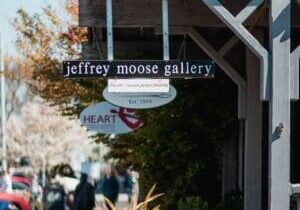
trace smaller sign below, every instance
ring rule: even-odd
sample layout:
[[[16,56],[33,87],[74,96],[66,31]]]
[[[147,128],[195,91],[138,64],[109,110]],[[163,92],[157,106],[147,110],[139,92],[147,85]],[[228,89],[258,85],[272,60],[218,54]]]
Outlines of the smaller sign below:
[[[108,92],[111,93],[168,93],[170,88],[169,83],[169,79],[109,79],[108,82]]]
[[[80,120],[82,124],[88,128],[86,129],[93,131],[104,134],[118,134],[127,133],[137,129],[143,125],[143,121],[140,117],[135,114],[134,110],[121,107],[118,107],[107,102],[101,102],[88,107],[83,110],[80,115]]]
[[[111,103],[121,107],[136,109],[146,109],[158,107],[167,104],[175,99],[177,92],[175,88],[171,85],[170,86],[170,91],[167,93],[109,93],[108,91],[108,87],[105,88],[103,92],[103,97],[108,101]]]

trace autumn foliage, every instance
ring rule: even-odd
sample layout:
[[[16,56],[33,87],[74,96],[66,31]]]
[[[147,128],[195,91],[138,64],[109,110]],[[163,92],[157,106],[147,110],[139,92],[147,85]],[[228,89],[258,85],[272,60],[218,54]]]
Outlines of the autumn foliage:
[[[95,142],[103,142],[112,148],[107,158],[113,158],[119,165],[126,167],[130,166],[141,173],[141,193],[146,192],[153,183],[157,183],[158,191],[166,193],[162,198],[161,209],[175,209],[180,198],[197,195],[201,196],[210,203],[216,204],[220,196],[222,161],[222,146],[224,141],[237,139],[238,124],[236,118],[236,88],[223,73],[219,73],[214,80],[182,80],[171,81],[177,90],[177,98],[171,103],[163,107],[140,112],[145,121],[142,128],[130,134],[117,136],[112,139],[100,134],[95,136]],[[77,15],[77,4],[69,0],[66,8],[70,17],[69,21],[59,18],[51,7],[45,7],[42,15],[30,15],[23,10],[19,10],[17,16],[12,22],[18,33],[17,47],[22,56],[23,61],[28,65],[31,70],[29,77],[32,81],[30,86],[30,90],[52,104],[57,105],[63,115],[77,116],[87,105],[103,100],[101,94],[106,82],[99,80],[72,80],[64,79],[61,73],[61,61],[66,60],[72,60],[80,58],[81,43],[86,39],[86,29],[75,27]],[[162,52],[158,52],[156,56],[143,55],[139,57],[147,57],[147,59],[156,59]],[[136,55],[131,55],[130,58],[136,58]],[[190,45],[194,44],[189,40]],[[142,35],[138,36],[142,39]]]

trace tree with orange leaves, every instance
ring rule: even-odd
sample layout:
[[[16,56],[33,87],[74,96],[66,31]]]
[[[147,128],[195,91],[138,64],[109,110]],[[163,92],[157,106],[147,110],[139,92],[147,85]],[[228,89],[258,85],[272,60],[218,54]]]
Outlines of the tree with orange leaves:
[[[86,29],[77,27],[78,9],[77,1],[73,0],[66,0],[65,10],[66,12],[66,17],[59,17],[54,10],[48,5],[43,8],[43,13],[30,15],[25,11],[21,9],[17,12],[17,16],[11,22],[18,33],[18,37],[16,43],[17,49],[21,55],[21,59],[32,69],[31,80],[33,81],[30,86],[30,90],[55,105],[59,105],[63,113],[67,115],[79,114],[83,107],[101,97],[95,94],[89,94],[99,87],[104,87],[102,82],[75,80],[65,80],[61,74],[61,61],[69,59],[71,60],[80,58],[81,42],[85,40],[87,34]]]

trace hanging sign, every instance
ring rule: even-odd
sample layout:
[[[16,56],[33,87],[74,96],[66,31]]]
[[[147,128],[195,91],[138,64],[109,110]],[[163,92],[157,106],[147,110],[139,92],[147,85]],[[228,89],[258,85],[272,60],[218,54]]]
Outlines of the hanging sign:
[[[89,61],[76,61],[63,61],[63,73],[66,78],[96,78],[94,77],[103,78],[117,78],[121,79],[136,78],[166,78],[164,79],[173,78],[213,78],[215,71],[215,63],[211,60],[195,60],[185,61],[173,60],[169,61],[155,60],[125,61],[109,61],[105,60]]]
[[[176,89],[171,85],[170,84],[170,89],[168,93],[109,93],[108,91],[108,87],[105,88],[103,92],[103,96],[106,100],[115,105],[128,108],[139,109],[146,109],[158,107],[166,104],[174,100],[177,94]]]
[[[104,134],[118,134],[127,133],[137,129],[143,125],[143,120],[135,114],[134,110],[126,108],[118,107],[107,102],[101,102],[94,105],[88,107],[83,110],[80,115],[80,120],[82,125],[86,126],[88,130],[92,130],[93,131]]]

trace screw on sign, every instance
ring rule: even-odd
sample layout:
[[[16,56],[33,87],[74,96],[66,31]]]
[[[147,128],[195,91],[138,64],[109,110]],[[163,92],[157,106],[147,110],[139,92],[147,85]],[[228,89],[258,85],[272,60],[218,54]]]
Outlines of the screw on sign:
[[[278,137],[280,137],[282,134],[284,129],[284,125],[283,122],[280,122],[278,126],[276,128],[276,132]]]

